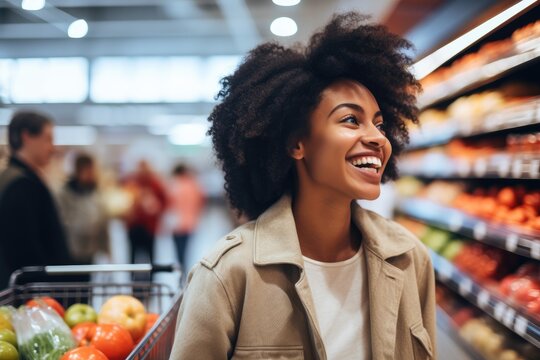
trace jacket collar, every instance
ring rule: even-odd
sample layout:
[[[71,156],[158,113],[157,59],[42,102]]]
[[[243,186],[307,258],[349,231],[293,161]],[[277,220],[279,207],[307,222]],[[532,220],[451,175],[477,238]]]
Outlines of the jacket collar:
[[[39,182],[43,182],[39,175],[36,173],[37,172],[25,162],[18,157],[16,156],[11,156],[9,160],[9,166],[13,166],[13,167],[17,168],[28,176]]]
[[[285,195],[273,205],[258,218],[256,222],[254,236],[254,263],[258,265],[279,264],[293,264],[303,269],[303,260],[292,210],[290,196]],[[415,247],[415,243],[409,238],[395,231],[393,226],[389,226],[388,220],[372,212],[362,209],[357,203],[353,201],[351,214],[353,221],[362,234],[363,245],[378,257],[383,260],[404,254]]]

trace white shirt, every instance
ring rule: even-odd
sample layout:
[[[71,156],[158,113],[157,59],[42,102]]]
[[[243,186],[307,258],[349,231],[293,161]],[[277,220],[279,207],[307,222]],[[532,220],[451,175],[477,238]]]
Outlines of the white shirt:
[[[351,258],[344,261],[328,263],[318,261],[304,257],[304,268],[312,294],[317,318],[328,360],[345,360],[349,359],[362,360],[371,358],[371,341],[369,321],[369,305],[366,268],[362,248]]]

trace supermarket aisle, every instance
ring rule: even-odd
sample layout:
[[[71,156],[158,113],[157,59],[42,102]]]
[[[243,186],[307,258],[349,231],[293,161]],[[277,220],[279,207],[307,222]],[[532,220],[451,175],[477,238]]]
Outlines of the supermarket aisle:
[[[205,210],[197,231],[193,236],[187,249],[188,264],[186,264],[186,269],[190,269],[200,258],[209,251],[215,242],[222,236],[231,230],[233,226],[228,215],[227,210],[222,204],[209,204]],[[129,263],[129,244],[125,227],[123,223],[117,219],[110,223],[111,254],[112,253],[111,263]],[[169,264],[177,262],[176,251],[172,237],[168,234],[162,234],[157,237],[155,245],[155,257],[154,262],[158,264]],[[173,287],[177,287],[178,283],[178,276],[174,274],[156,274],[154,281],[167,284]],[[122,282],[129,281],[129,274],[115,274],[113,278],[115,281]],[[103,262],[107,259],[98,259],[98,262]]]

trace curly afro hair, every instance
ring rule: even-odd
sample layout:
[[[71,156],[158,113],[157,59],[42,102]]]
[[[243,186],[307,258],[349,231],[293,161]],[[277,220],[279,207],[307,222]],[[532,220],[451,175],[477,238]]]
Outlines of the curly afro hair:
[[[221,101],[214,109],[209,118],[212,123],[209,131],[217,158],[223,168],[225,179],[225,189],[232,206],[250,219],[256,218],[285,193],[292,191],[294,184],[294,161],[290,155],[291,146],[299,136],[309,134],[309,121],[311,114],[321,100],[321,94],[326,87],[340,79],[351,79],[363,84],[375,95],[385,121],[385,132],[393,148],[393,155],[390,159],[383,175],[383,181],[395,179],[397,175],[395,156],[399,154],[409,140],[405,120],[417,122],[416,94],[420,91],[420,84],[409,71],[412,61],[402,50],[411,48],[411,44],[398,36],[388,32],[384,26],[367,23],[368,17],[352,12],[337,15],[321,30],[313,35],[306,47],[298,45],[288,49],[276,43],[265,43],[252,50],[233,74],[222,79],[222,88],[216,98]]]

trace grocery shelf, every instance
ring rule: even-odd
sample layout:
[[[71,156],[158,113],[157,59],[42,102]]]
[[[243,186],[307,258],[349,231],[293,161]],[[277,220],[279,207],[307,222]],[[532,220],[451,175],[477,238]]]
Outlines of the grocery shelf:
[[[540,37],[534,37],[514,44],[510,50],[502,55],[498,58],[478,68],[473,68],[459,73],[453,76],[449,79],[426,89],[418,98],[418,104],[420,108],[425,108],[447,99],[452,98],[469,91],[496,80],[527,64],[531,64],[540,57]]]
[[[443,257],[430,250],[430,254],[435,271],[437,280],[466,299],[512,331],[540,349],[540,325],[534,320],[519,309],[509,304],[503,300],[492,291],[483,286],[459,270],[450,262]]]
[[[540,124],[540,98],[536,97],[518,104],[508,105],[503,110],[494,112],[485,116],[480,122],[462,121],[455,121],[451,124],[443,124],[436,129],[425,134],[421,133],[411,133],[411,138],[410,143],[406,149],[408,151],[445,144],[451,141],[452,139],[463,138],[499,132],[505,132],[530,127],[534,127]],[[440,128],[444,125],[444,129]]]
[[[472,360],[483,360],[485,359],[473,346],[463,339],[463,337],[459,333],[457,328],[453,321],[450,317],[441,307],[437,306],[436,313],[437,323],[437,327],[450,337]]]
[[[416,158],[409,160],[404,156],[400,162],[400,174],[428,178],[452,178],[477,179],[482,178],[532,180],[540,179],[540,153],[534,154],[519,154],[497,153],[490,156],[480,157],[472,160],[460,159],[454,159],[445,155],[437,154],[437,161],[433,161],[433,154],[428,154],[420,159]]]
[[[477,218],[464,213],[456,209],[441,205],[425,199],[412,198],[401,201],[398,205],[398,210],[403,214],[439,228],[450,231],[505,250],[524,256],[535,259],[540,259],[540,237],[532,234],[521,233],[507,227],[490,223],[482,219]]]

